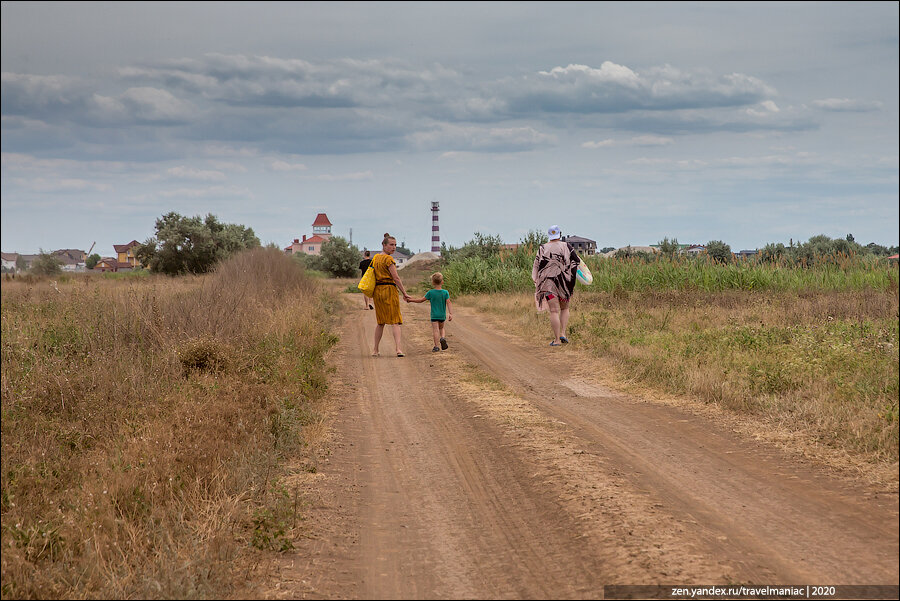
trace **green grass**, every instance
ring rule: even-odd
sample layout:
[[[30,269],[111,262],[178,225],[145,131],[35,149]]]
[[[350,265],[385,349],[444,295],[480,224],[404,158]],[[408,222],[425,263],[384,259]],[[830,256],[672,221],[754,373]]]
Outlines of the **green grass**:
[[[584,258],[594,277],[592,290],[609,292],[650,291],[685,291],[714,292],[734,290],[749,291],[826,291],[885,290],[896,288],[898,284],[898,266],[881,258],[866,256],[824,258],[811,267],[748,260],[727,264],[718,264],[703,258],[677,257],[673,260],[659,255],[647,261],[637,258],[620,259],[590,256]],[[446,287],[453,295],[502,292],[526,292],[532,290],[531,270],[535,253],[526,247],[512,251],[505,251],[487,258],[472,257],[443,266]]]

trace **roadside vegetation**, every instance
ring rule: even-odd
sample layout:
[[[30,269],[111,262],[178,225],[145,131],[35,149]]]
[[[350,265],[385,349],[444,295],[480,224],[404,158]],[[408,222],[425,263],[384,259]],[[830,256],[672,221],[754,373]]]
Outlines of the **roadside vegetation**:
[[[845,240],[832,241],[821,235],[786,252],[771,252],[752,259],[691,258],[673,253],[585,257],[594,277],[593,286],[577,285],[568,334],[572,343],[601,359],[622,379],[782,424],[819,444],[841,449],[871,462],[898,462],[898,264]],[[541,342],[550,334],[546,316],[535,312],[531,267],[541,237],[534,235],[515,250],[504,249],[495,237],[478,236],[462,249],[455,249],[439,268],[445,276],[445,288],[465,302],[491,314],[524,335]]]
[[[302,516],[295,492],[285,485],[285,457],[301,455],[308,436],[320,426],[319,404],[327,387],[324,355],[336,340],[328,328],[334,301],[299,265],[279,251],[259,248],[235,254],[205,275],[174,278],[162,276],[3,281],[2,289],[2,544],[2,598],[223,598],[234,595],[268,553],[289,548]]]

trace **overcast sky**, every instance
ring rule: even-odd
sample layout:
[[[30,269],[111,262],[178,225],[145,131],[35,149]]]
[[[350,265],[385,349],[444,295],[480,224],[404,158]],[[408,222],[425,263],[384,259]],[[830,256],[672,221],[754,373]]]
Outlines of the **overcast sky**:
[[[172,210],[186,216],[214,214],[222,221],[252,227],[262,242],[283,246],[311,231],[316,213],[326,212],[337,234],[361,247],[378,248],[385,231],[415,251],[431,250],[431,201],[440,201],[441,240],[459,246],[480,231],[515,243],[528,232],[559,224],[564,233],[595,239],[600,247],[654,244],[666,237],[690,244],[722,239],[736,251],[823,234],[892,246],[898,239],[898,2],[488,3],[2,2],[2,251],[18,253],[74,247],[112,257],[113,245],[154,236],[155,219]]]

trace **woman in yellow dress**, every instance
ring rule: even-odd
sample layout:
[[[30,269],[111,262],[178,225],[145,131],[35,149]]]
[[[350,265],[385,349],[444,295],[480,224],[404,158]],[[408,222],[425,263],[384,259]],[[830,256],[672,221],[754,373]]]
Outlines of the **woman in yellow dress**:
[[[374,336],[374,347],[373,356],[379,356],[379,347],[385,325],[391,325],[398,357],[403,357],[404,353],[402,349],[401,334],[402,317],[400,311],[398,291],[403,295],[404,300],[408,301],[409,297],[398,274],[395,260],[391,255],[395,252],[397,244],[395,239],[386,232],[382,244],[382,253],[374,255],[371,265],[374,270],[376,285],[373,299],[375,307],[376,325]]]

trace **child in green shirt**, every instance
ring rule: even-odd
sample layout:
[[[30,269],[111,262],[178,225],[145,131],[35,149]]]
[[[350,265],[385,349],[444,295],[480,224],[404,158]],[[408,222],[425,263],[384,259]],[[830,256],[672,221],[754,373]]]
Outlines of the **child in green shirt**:
[[[439,272],[433,274],[431,278],[434,287],[430,290],[426,292],[425,296],[420,298],[410,298],[407,302],[421,303],[429,300],[431,307],[431,320],[433,333],[434,345],[432,352],[438,352],[441,350],[446,350],[448,346],[445,336],[445,321],[452,321],[452,307],[449,298],[449,292],[442,289],[443,279],[443,275]]]

